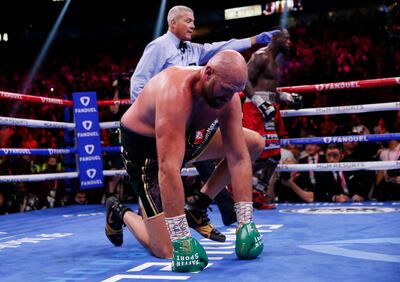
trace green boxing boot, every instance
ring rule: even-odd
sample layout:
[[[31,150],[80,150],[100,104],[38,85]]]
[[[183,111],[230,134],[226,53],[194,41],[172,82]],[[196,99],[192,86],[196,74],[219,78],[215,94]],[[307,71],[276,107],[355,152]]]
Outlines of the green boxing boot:
[[[250,222],[242,225],[236,232],[236,243],[235,250],[237,255],[239,259],[247,260],[254,259],[263,252],[263,243],[260,235],[254,223]]]
[[[173,250],[172,271],[177,272],[195,272],[203,270],[207,266],[208,262],[208,258],[206,253],[204,249],[198,241],[192,237],[189,238],[177,240],[173,242]]]

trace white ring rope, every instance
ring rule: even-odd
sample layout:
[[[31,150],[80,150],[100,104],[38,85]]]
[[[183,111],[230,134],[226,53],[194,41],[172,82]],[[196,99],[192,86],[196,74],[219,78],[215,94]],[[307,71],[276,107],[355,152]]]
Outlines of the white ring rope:
[[[0,183],[3,182],[8,182],[6,183],[15,182],[29,182],[44,181],[60,179],[68,179],[77,178],[78,176],[78,172],[67,172],[63,173],[57,173],[39,174],[17,175],[1,175],[0,178]]]
[[[400,168],[400,161],[372,161],[368,162],[350,162],[328,163],[306,164],[282,164],[278,165],[276,171],[308,171],[312,170],[313,171],[345,171],[368,170],[382,170],[395,169]]]
[[[383,103],[359,105],[354,105],[331,107],[312,108],[295,110],[282,110],[281,113],[282,117],[308,116],[315,115],[330,115],[339,114],[360,113],[382,111],[391,111],[400,110],[400,102],[391,102],[389,103]],[[72,129],[76,127],[74,123],[59,122],[27,119],[6,117],[0,117],[0,125],[19,126],[23,126],[37,128],[70,128]],[[100,129],[108,129],[117,128],[121,125],[119,121],[112,121],[108,122],[100,122]]]
[[[278,165],[276,171],[288,171],[286,172],[295,171],[345,171],[368,170],[377,170],[400,169],[400,161],[373,161],[371,162],[349,162],[329,163],[307,164],[292,164]],[[0,176],[0,182],[28,182],[43,181],[59,179],[67,179],[76,178],[79,176],[78,172],[68,172],[66,173],[36,174],[22,175],[8,175]],[[103,170],[103,176],[128,176],[126,170]],[[181,171],[181,176],[194,176],[198,175],[196,168],[183,168]]]
[[[351,105],[331,107],[310,108],[295,110],[282,110],[281,113],[282,117],[308,116],[317,115],[327,115],[340,114],[361,113],[383,111],[395,111],[400,110],[400,102],[390,102],[388,103],[365,104],[363,105]]]
[[[298,171],[346,171],[369,170],[381,170],[396,169],[400,168],[400,161],[372,161],[370,162],[350,162],[328,163],[306,164],[279,164],[275,170],[275,171],[279,172],[283,171],[287,172]],[[196,168],[184,168],[180,171],[182,176],[193,176],[198,175]]]
[[[339,114],[362,113],[368,112],[389,111],[395,111],[400,110],[400,102],[391,102],[387,103],[366,104],[362,105],[352,105],[331,107],[311,108],[302,109],[296,110],[281,110],[282,117],[310,116],[317,115],[330,115]],[[113,121],[109,122],[100,122],[100,128],[107,129],[117,128],[121,125],[119,121]]]
[[[34,128],[60,128],[64,129],[66,128],[70,128],[72,129],[76,127],[74,123],[58,122],[50,121],[38,120],[26,119],[18,118],[4,117],[0,117],[0,125],[18,126],[22,126]]]
[[[72,128],[70,129],[76,128],[75,123],[60,122],[37,120],[19,118],[5,117],[0,117],[0,125],[17,126],[23,126],[35,128]],[[111,121],[109,122],[103,122],[99,123],[101,129],[110,129],[117,128],[121,125],[119,121]]]
[[[119,128],[120,126],[120,122],[118,121],[111,121],[109,122],[100,122],[99,124],[101,129],[108,129]]]

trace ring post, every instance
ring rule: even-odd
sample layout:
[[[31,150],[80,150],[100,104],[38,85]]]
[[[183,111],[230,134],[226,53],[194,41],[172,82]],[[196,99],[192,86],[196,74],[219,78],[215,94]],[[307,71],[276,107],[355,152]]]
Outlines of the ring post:
[[[101,152],[100,131],[96,93],[94,92],[77,92],[73,94],[73,108],[76,127],[76,138],[78,150],[77,160],[78,158],[79,175],[80,185],[81,189],[86,189],[99,187],[103,187],[103,176]]]

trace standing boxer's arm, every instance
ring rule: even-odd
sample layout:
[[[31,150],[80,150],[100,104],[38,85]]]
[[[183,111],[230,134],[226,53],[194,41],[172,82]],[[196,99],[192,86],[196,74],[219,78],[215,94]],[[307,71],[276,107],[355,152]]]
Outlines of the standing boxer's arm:
[[[184,192],[180,172],[184,157],[185,149],[185,137],[186,123],[189,117],[191,110],[190,95],[183,93],[182,87],[174,86],[181,83],[174,79],[168,78],[166,83],[161,76],[159,80],[162,85],[156,99],[155,130],[158,159],[159,171],[159,182],[163,206],[166,217],[173,217],[184,214]],[[170,85],[173,81],[175,85]]]
[[[263,59],[265,59],[265,55],[263,54],[254,53],[251,57],[247,64],[248,70],[248,80],[245,88],[243,92],[249,99],[252,99],[255,94],[254,92],[253,85],[257,84],[257,80],[260,75],[261,72],[264,67],[264,64]]]
[[[248,80],[245,88],[243,92],[252,102],[258,109],[263,117],[265,122],[269,122],[275,115],[275,110],[274,106],[263,98],[258,95],[256,95],[254,90],[253,85],[257,84],[257,80],[262,72],[265,70],[265,64],[268,59],[266,54],[261,53],[255,53],[250,59],[248,63]]]

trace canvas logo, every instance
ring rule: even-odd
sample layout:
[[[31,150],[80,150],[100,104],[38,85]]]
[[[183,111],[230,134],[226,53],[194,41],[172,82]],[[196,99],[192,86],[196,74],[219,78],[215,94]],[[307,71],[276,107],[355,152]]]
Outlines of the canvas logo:
[[[294,209],[280,210],[281,213],[308,214],[371,214],[382,213],[399,212],[400,208],[377,207],[351,207],[332,207],[312,208]]]
[[[91,129],[92,125],[92,121],[88,120],[86,120],[82,122],[82,126],[88,131]]]
[[[80,101],[82,105],[86,107],[90,102],[90,97],[86,96],[82,96],[81,98],[80,96]]]
[[[97,173],[96,169],[92,169],[94,168],[90,169],[87,169],[86,172],[87,176],[92,179],[96,176],[96,171]]]
[[[92,144],[87,144],[89,145],[85,145],[84,148],[87,154],[91,155],[94,151],[95,146]]]
[[[344,240],[323,242],[319,242],[314,244],[304,245],[299,245],[300,248],[320,253],[351,258],[385,262],[400,263],[400,256],[393,253],[393,249],[400,245],[400,237],[385,237],[383,238],[365,238]],[[367,251],[363,245],[375,247]],[[389,244],[392,250],[386,249]],[[380,252],[373,252],[374,249]]]

